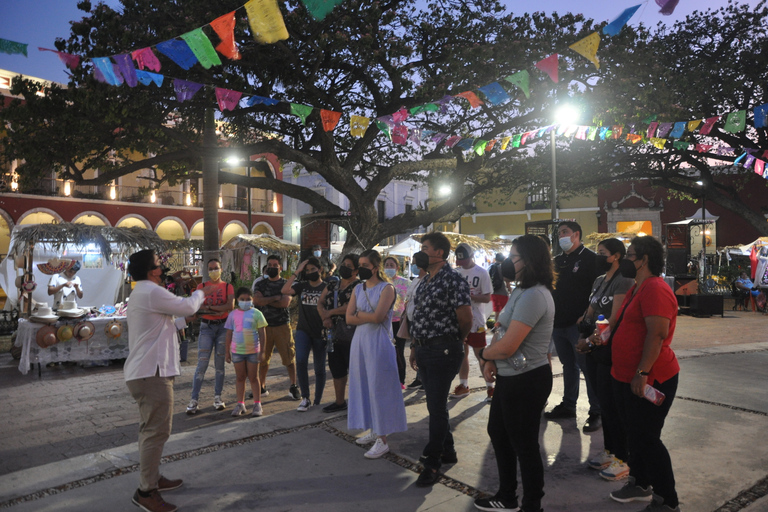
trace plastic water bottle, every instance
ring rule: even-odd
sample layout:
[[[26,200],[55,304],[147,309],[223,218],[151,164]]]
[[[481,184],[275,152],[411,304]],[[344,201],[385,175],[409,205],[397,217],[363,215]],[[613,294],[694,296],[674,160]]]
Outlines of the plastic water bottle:
[[[646,384],[644,390],[644,397],[652,403],[658,406],[662,404],[665,398],[665,394],[650,385]]]
[[[528,362],[525,356],[519,348],[509,359],[509,362],[514,369],[518,371],[522,370],[528,366]]]
[[[325,335],[327,344],[326,345],[326,349],[327,353],[331,353],[334,352],[334,336],[333,329],[329,328],[325,328]]]
[[[599,315],[597,320],[595,323],[597,332],[602,340],[601,344],[606,344],[610,336],[611,332],[609,322],[604,315]]]

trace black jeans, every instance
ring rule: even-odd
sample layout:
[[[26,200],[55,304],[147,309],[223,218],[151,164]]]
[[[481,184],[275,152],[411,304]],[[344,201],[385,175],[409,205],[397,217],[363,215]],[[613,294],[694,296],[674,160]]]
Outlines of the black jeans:
[[[398,373],[401,385],[405,383],[406,367],[406,362],[404,354],[406,339],[396,336],[397,333],[401,324],[401,321],[392,322],[393,333],[395,341],[396,354],[396,358],[398,369]]]
[[[595,391],[600,408],[604,445],[605,449],[623,461],[627,463],[627,451],[626,434],[615,403],[611,372],[611,348],[601,346],[586,355],[586,365],[584,369],[585,378],[592,382],[592,387]]]
[[[434,469],[439,469],[441,465],[440,454],[455,451],[454,442],[450,429],[447,402],[451,383],[458,372],[463,359],[463,343],[456,341],[447,341],[415,347],[418,372],[426,394],[426,400],[429,417],[429,440],[423,451],[425,468]]]
[[[670,456],[660,437],[665,420],[676,394],[678,383],[678,374],[663,383],[654,382],[653,386],[666,395],[664,402],[659,406],[633,394],[629,384],[613,380],[614,395],[618,411],[625,428],[628,442],[630,475],[634,477],[637,485],[645,487],[652,484],[654,493],[662,497],[665,505],[674,508],[678,506],[678,498],[675,488],[675,481]]]
[[[517,501],[517,466],[519,461],[523,490],[522,509],[536,511],[541,510],[541,500],[544,495],[544,471],[539,442],[541,415],[552,388],[553,379],[550,365],[545,365],[516,376],[498,376],[490,410],[487,430],[493,446],[499,475],[499,491],[497,496],[504,501]]]

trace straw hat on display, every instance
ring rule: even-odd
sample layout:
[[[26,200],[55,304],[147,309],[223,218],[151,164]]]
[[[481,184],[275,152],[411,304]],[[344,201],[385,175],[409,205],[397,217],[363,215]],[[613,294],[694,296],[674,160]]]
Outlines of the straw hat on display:
[[[118,320],[113,320],[105,326],[105,333],[108,337],[113,338],[119,338],[122,334],[123,328],[122,323]]]
[[[54,323],[60,318],[55,314],[54,314],[50,306],[46,303],[38,303],[37,308],[30,317],[31,321],[42,323]]]
[[[77,260],[63,259],[55,258],[48,259],[48,263],[41,263],[37,264],[38,269],[44,274],[49,275],[60,274],[72,268],[75,264]]]
[[[68,325],[63,325],[58,328],[57,334],[56,332],[57,337],[60,342],[65,342],[73,338],[74,332],[72,326]]]
[[[79,341],[86,341],[90,339],[93,335],[95,331],[95,327],[93,323],[89,321],[84,321],[77,324],[74,329],[74,337]]]
[[[82,316],[86,313],[86,310],[77,307],[76,301],[72,300],[63,300],[60,304],[59,308],[57,312],[60,316],[69,317],[74,318]]]
[[[57,335],[57,331],[55,327],[51,326],[42,326],[38,331],[36,335],[36,342],[39,347],[44,348],[48,348],[58,342]]]

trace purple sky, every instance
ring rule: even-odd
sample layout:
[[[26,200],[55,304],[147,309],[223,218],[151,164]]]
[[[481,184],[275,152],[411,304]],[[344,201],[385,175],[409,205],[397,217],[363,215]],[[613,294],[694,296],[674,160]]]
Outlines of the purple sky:
[[[0,54],[0,68],[45,79],[63,82],[67,81],[66,68],[54,53],[37,51],[38,47],[54,48],[54,42],[57,37],[67,37],[69,33],[69,21],[80,18],[83,13],[76,8],[77,0],[2,0],[3,7],[0,16],[0,38],[28,44],[29,56]],[[681,0],[672,16],[663,16],[658,13],[659,9],[654,0],[544,0],[523,1],[517,0],[503,0],[513,12],[520,13],[536,9],[548,12],[579,12],[598,21],[611,20],[616,17],[626,8],[644,2],[630,22],[630,26],[641,22],[648,26],[655,26],[659,21],[671,24],[696,10],[702,11],[727,5],[727,0]],[[115,7],[120,5],[118,0],[106,0],[107,4]],[[750,5],[757,5],[758,0],[741,0]]]

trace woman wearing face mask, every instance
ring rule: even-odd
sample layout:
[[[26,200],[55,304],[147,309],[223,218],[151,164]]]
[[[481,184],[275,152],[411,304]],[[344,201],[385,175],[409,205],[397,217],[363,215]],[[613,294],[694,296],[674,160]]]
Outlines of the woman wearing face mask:
[[[201,290],[206,286],[212,286],[215,291],[205,296],[203,308],[211,313],[202,314],[198,344],[198,363],[194,375],[191,399],[186,411],[187,414],[195,414],[199,411],[198,401],[205,374],[207,370],[212,352],[214,356],[215,371],[214,404],[215,410],[224,410],[225,404],[221,398],[225,374],[226,330],[224,326],[229,312],[234,309],[235,295],[233,286],[221,280],[221,262],[217,259],[210,259],[207,265],[209,281],[200,284],[196,289]],[[192,321],[196,317],[190,317],[187,321]]]
[[[369,434],[357,440],[358,444],[376,443],[364,456],[371,459],[378,458],[388,452],[387,435],[408,430],[405,410],[399,383],[392,330],[392,309],[395,299],[395,291],[382,272],[381,257],[377,251],[369,250],[362,253],[359,259],[358,277],[365,282],[355,287],[346,314],[347,324],[358,325],[353,338],[350,359],[350,376],[348,422],[348,429],[371,429]]]
[[[612,382],[616,406],[627,436],[630,469],[627,485],[609,495],[618,502],[649,501],[648,511],[679,511],[674,475],[669,453],[661,440],[661,432],[676,393],[680,368],[674,352],[670,347],[675,330],[678,305],[674,293],[660,276],[664,266],[664,250],[660,242],[650,236],[634,237],[619,268],[622,275],[635,280],[635,285],[628,291],[619,311],[619,316],[613,329],[612,346]],[[664,401],[658,405],[644,398],[646,385],[652,386],[665,395]]]
[[[396,298],[393,312],[392,323],[393,333],[397,333],[404,313],[405,303],[405,297],[411,282],[398,274],[400,267],[399,261],[394,256],[389,256],[384,261],[384,271],[386,275],[393,284],[396,292]],[[404,355],[404,351],[406,339],[395,336],[395,344],[399,379],[400,377],[401,388],[405,390],[405,379],[406,363]]]
[[[577,350],[586,354],[585,376],[592,381],[592,387],[596,392],[601,411],[604,450],[599,456],[588,461],[588,467],[601,471],[599,475],[607,480],[617,480],[625,478],[630,472],[626,462],[627,458],[626,437],[614,403],[610,373],[611,369],[611,346],[605,343],[602,337],[594,337],[595,343],[586,340],[595,332],[595,324],[600,314],[609,321],[609,329],[616,324],[619,309],[627,292],[634,283],[632,279],[623,277],[619,271],[620,264],[626,253],[624,243],[615,238],[610,238],[598,243],[596,262],[596,270],[600,275],[593,284],[589,307],[579,322],[582,337],[577,344]],[[588,430],[585,424],[584,431],[593,431],[597,429]],[[588,421],[588,425],[595,424]]]
[[[525,235],[514,240],[508,257],[501,265],[502,277],[517,284],[499,315],[498,325],[502,330],[490,345],[480,351],[484,377],[488,382],[496,381],[487,428],[495,453],[499,475],[499,489],[494,497],[475,499],[475,507],[481,510],[517,510],[517,467],[519,462],[523,491],[521,512],[539,512],[544,491],[544,472],[539,443],[539,433],[542,411],[552,388],[552,374],[547,355],[554,319],[555,308],[551,292],[554,281],[553,263],[547,245],[536,235]]]
[[[323,291],[318,302],[318,312],[323,320],[323,326],[327,329],[335,329],[336,323],[345,318],[347,308],[353,291],[356,285],[360,283],[357,277],[358,267],[358,254],[351,253],[344,256],[339,269],[340,281],[331,281]],[[333,343],[333,351],[328,353],[328,365],[332,374],[335,396],[335,401],[321,410],[328,413],[342,411],[347,409],[347,403],[345,399],[345,393],[349,369],[349,362],[351,343],[336,338]]]
[[[326,380],[326,341],[323,337],[323,322],[317,310],[317,304],[326,284],[321,278],[320,272],[322,267],[318,259],[314,257],[310,257],[298,266],[295,273],[286,282],[281,291],[285,295],[298,295],[300,300],[298,324],[294,335],[296,351],[296,359],[297,377],[302,398],[297,411],[306,412],[312,404],[310,397],[308,369],[308,363],[310,350],[313,355],[315,378],[315,393],[314,406],[321,403]],[[303,280],[295,283],[295,278],[298,273],[303,273]]]

